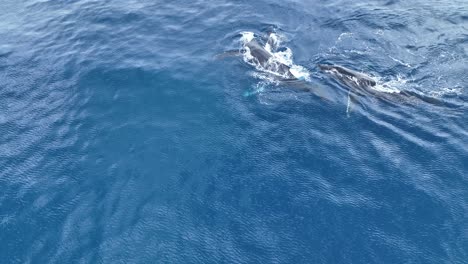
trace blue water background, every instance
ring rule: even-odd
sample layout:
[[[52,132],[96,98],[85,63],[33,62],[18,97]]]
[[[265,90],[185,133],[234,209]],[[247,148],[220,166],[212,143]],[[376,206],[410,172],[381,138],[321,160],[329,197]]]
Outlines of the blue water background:
[[[468,263],[468,118],[466,114],[466,99],[468,95],[468,2],[464,0],[360,1],[331,0],[327,1],[232,1],[224,0],[202,1],[91,1],[1,0],[0,20],[0,263]],[[250,31],[260,35],[272,29],[286,38],[284,44],[293,51],[295,63],[310,69],[315,85],[335,91],[336,102],[326,102],[311,94],[272,84],[256,95],[245,97],[245,92],[256,88],[261,81],[251,74],[256,71],[239,58],[217,60],[216,54],[239,47],[239,32]],[[390,104],[367,97],[347,116],[346,111],[346,93],[339,89],[339,84],[317,70],[316,63],[336,63],[377,76],[399,88],[439,95],[461,106],[454,109],[424,104]]]

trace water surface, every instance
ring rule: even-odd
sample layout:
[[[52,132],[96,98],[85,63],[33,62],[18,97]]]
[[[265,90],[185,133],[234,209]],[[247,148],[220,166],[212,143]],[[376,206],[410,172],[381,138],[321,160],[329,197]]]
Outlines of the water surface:
[[[468,5],[466,1],[263,1],[122,1],[2,1],[0,5],[0,246],[1,263],[468,263],[468,120],[466,115],[468,58]],[[312,83],[333,92],[334,102],[260,79],[258,71],[239,58],[216,60],[216,54],[239,47],[240,33],[246,31],[261,35],[273,29],[292,52],[294,63],[308,69]],[[389,87],[420,92],[460,104],[456,109],[420,104],[387,103],[366,97],[348,117],[346,113],[346,92],[339,84],[317,70],[317,63],[337,63],[370,74]],[[261,86],[261,90],[249,96],[245,94]]]

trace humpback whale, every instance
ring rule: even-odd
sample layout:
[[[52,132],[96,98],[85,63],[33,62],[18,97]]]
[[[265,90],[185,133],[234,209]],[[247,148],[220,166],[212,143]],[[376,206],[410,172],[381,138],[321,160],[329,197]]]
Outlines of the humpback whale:
[[[241,49],[225,51],[223,53],[216,55],[216,58],[221,59],[234,56],[242,56],[244,61],[248,64],[256,68],[260,72],[266,73],[276,80],[283,81],[308,80],[309,73],[305,68],[293,64],[291,58],[286,62],[279,54],[278,49],[278,36],[274,33],[269,33],[265,36],[258,37],[251,32],[241,32]],[[298,72],[297,67],[301,71],[303,72]],[[289,50],[287,47],[285,50]]]
[[[216,58],[221,59],[233,56],[241,56],[246,63],[252,66],[259,72],[267,75],[266,79],[277,85],[281,85],[298,90],[310,92],[322,99],[329,101],[334,101],[329,92],[324,88],[312,83],[310,79],[310,74],[307,69],[299,65],[295,65],[292,61],[292,52],[286,47],[279,48],[279,43],[278,36],[274,33],[270,32],[265,36],[257,36],[252,32],[241,32],[241,45],[240,49],[227,51],[217,55]],[[248,95],[256,94],[259,90],[246,93]]]
[[[423,102],[440,106],[451,106],[448,103],[434,97],[432,97],[415,92],[406,90],[397,91],[391,93],[382,91],[375,89],[377,82],[371,76],[337,65],[319,64],[318,68],[324,72],[330,74],[335,79],[349,88],[348,93],[348,106],[347,111],[348,113],[353,103],[357,102],[357,97],[360,96],[372,95],[377,98],[390,102],[409,102],[414,103]]]

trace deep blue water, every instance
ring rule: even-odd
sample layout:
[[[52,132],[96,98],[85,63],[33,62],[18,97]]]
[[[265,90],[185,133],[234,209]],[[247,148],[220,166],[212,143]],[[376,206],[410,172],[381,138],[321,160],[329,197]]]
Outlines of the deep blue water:
[[[468,263],[468,118],[466,114],[468,93],[468,4],[467,0],[357,1],[334,0],[324,1],[233,1],[225,0],[203,1],[103,1],[1,0],[0,21],[0,263]],[[249,31],[259,35],[273,29],[293,53],[295,63],[308,69],[315,86],[333,91],[334,102],[323,101],[315,95],[264,81],[241,58],[216,59],[216,55],[239,46],[240,32]],[[346,94],[340,84],[317,70],[316,63],[336,63],[377,77],[388,86],[435,96],[459,105],[455,109],[425,104],[391,103],[365,97],[350,114],[346,114]],[[261,86],[263,90],[248,97],[244,94]]]

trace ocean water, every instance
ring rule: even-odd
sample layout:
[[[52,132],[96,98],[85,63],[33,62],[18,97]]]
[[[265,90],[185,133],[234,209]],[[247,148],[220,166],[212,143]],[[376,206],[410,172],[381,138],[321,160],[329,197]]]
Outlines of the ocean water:
[[[468,4],[466,0],[281,1],[177,0],[165,1],[97,0],[0,0],[0,263],[438,263],[468,263]],[[241,56],[219,58],[224,51],[240,49],[246,33],[259,38],[273,31],[279,42],[278,56],[297,68],[306,83],[330,94],[332,100],[323,100],[313,92],[304,92],[277,81],[270,74],[248,64]],[[450,102],[456,107],[446,107],[416,102],[384,101],[376,97],[364,97],[347,113],[347,88],[317,68],[318,63],[342,65],[375,77],[382,93],[409,90]]]

